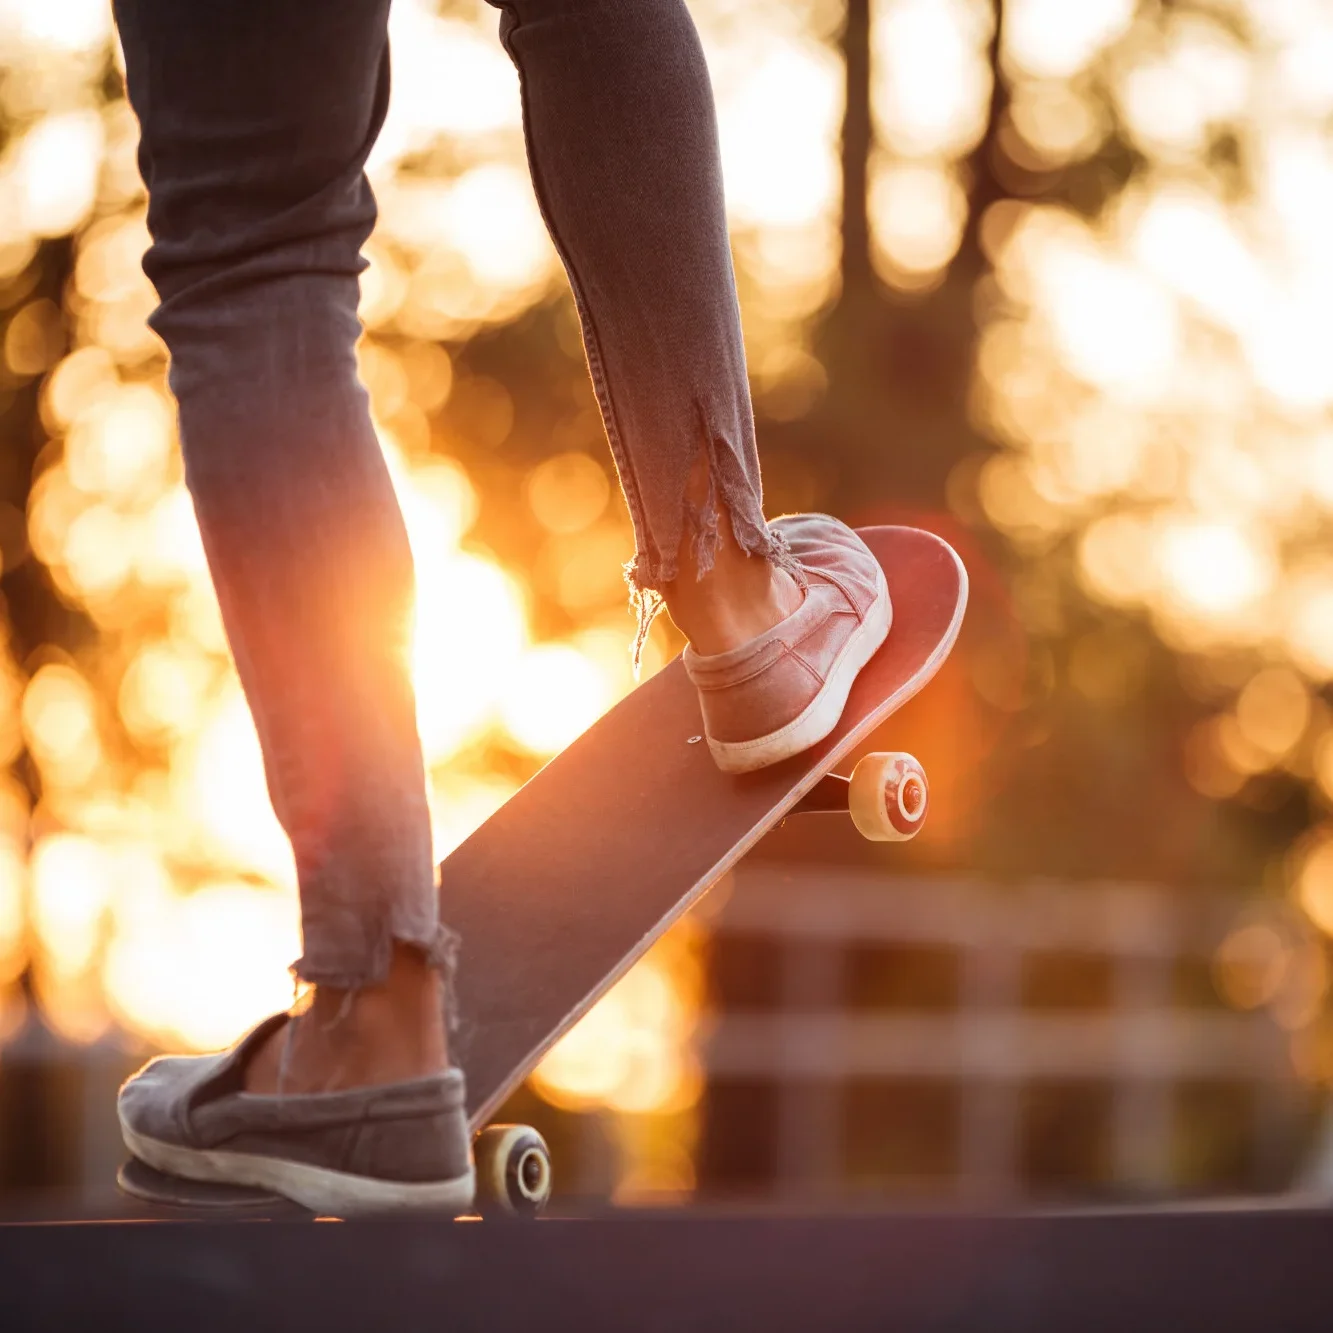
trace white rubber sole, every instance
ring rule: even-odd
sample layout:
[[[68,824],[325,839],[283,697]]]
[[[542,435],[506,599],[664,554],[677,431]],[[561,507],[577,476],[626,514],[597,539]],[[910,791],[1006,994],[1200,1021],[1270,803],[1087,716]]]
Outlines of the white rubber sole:
[[[850,637],[835,662],[823,687],[797,718],[782,728],[763,737],[741,742],[723,742],[708,738],[709,748],[719,768],[728,773],[744,773],[772,765],[808,749],[826,737],[836,726],[843,713],[853,682],[886,639],[892,620],[892,608],[883,569],[878,569],[877,597],[865,618]]]
[[[291,1200],[318,1214],[346,1218],[360,1215],[397,1211],[425,1211],[457,1214],[471,1210],[475,1192],[475,1172],[470,1162],[466,1176],[439,1182],[396,1182],[348,1174],[297,1162],[251,1154],[187,1148],[139,1135],[122,1124],[122,1132],[127,1149],[137,1158],[158,1171],[192,1180],[262,1188]]]

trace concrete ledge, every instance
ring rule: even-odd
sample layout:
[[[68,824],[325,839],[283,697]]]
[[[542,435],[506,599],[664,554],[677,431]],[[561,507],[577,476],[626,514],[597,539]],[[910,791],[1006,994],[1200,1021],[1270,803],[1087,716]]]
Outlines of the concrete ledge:
[[[621,1330],[975,1330],[993,1333],[1022,1330],[1246,1329],[1326,1330],[1333,1318],[1333,1214],[1315,1208],[1237,1203],[1223,1206],[995,1215],[924,1214],[806,1215],[636,1214],[524,1224],[397,1221],[366,1223],[127,1223],[18,1226],[0,1229],[0,1323],[8,1332],[59,1327],[154,1330],[456,1330],[460,1329]]]

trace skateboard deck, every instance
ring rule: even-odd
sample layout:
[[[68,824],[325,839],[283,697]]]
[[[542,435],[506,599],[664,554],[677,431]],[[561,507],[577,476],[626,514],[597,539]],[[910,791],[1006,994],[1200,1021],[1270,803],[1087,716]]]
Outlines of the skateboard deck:
[[[800,755],[754,773],[730,776],[717,769],[705,741],[698,698],[679,657],[627,696],[529,780],[514,796],[444,860],[441,867],[441,916],[463,939],[455,986],[457,1025],[450,1039],[451,1059],[466,1072],[470,1124],[480,1131],[547,1052],[642,955],[771,829],[805,800],[808,808],[837,808],[837,787],[828,799],[829,775],[868,734],[924,687],[943,663],[958,636],[967,599],[967,573],[952,547],[932,534],[908,527],[878,527],[859,532],[884,568],[895,614],[887,640],[856,679],[839,725],[824,741]],[[134,1195],[189,1205],[200,1187],[214,1203],[225,1186],[197,1186],[137,1170],[125,1186]]]

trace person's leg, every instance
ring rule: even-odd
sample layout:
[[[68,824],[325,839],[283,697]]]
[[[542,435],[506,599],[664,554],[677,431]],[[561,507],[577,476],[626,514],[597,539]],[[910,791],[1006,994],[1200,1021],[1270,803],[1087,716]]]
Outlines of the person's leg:
[[[680,628],[701,651],[722,652],[771,627],[799,605],[801,572],[765,519],[736,288],[727,231],[712,90],[698,35],[682,0],[490,0],[502,10],[501,37],[521,76],[530,167],[539,202],[574,289],[592,377],[638,541],[628,576],[641,608],[641,635],[663,600]]]
[[[270,794],[294,848],[302,910],[303,954],[293,970],[315,988],[311,1016],[280,1031],[247,1067],[249,1087],[297,1092],[387,1082],[443,1069],[446,1062],[440,972],[449,951],[438,918],[423,768],[406,654],[414,577],[406,533],[355,370],[360,249],[375,220],[375,204],[362,167],[383,119],[388,95],[387,0],[115,0],[130,98],[140,120],[152,246],[144,264],[162,299],[151,323],[169,347],[186,473],[230,642],[261,740]]]
[[[684,667],[698,689],[709,750],[722,769],[740,772],[776,763],[815,744],[836,726],[856,675],[884,641],[892,615],[885,576],[865,543],[843,523],[819,514],[766,524],[736,290],[728,238],[712,91],[703,53],[684,0],[490,0],[502,10],[501,37],[520,73],[530,169],[546,221],[569,275],[582,323],[589,366],[636,534],[636,556],[627,572],[640,614],[636,656],[662,601],[688,639]]]

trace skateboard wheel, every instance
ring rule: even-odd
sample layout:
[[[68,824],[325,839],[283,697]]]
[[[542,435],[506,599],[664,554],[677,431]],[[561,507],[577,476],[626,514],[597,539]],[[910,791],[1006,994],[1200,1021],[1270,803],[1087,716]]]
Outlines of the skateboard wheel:
[[[873,753],[863,757],[854,767],[849,786],[849,808],[854,824],[864,838],[874,841],[904,841],[913,838],[922,827],[928,807],[928,785],[924,769],[912,755],[904,753]]]
[[[476,1206],[483,1215],[508,1214],[532,1217],[543,1211],[551,1193],[552,1173],[550,1154],[546,1142],[535,1129],[524,1125],[500,1124],[486,1127],[476,1136],[473,1146],[476,1175]]]

